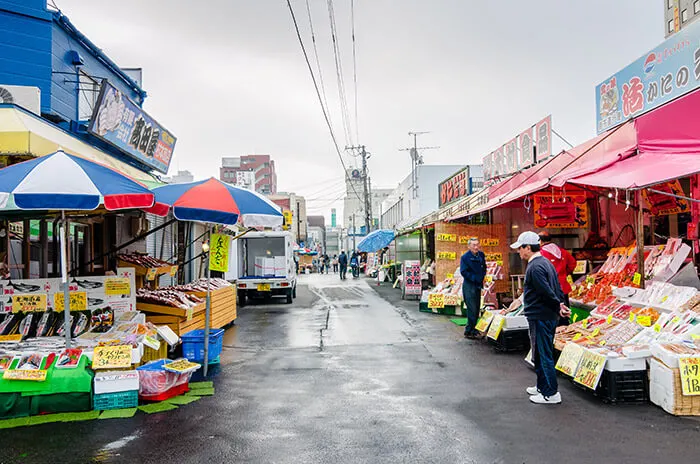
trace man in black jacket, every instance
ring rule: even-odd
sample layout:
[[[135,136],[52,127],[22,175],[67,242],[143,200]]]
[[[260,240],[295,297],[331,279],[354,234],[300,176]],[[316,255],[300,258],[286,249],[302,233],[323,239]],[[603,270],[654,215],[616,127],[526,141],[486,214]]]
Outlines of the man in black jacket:
[[[516,249],[522,259],[528,262],[526,272],[523,297],[524,313],[528,321],[534,365],[537,376],[537,386],[528,387],[526,391],[530,396],[530,401],[537,404],[556,404],[561,403],[561,396],[559,392],[553,356],[555,331],[560,317],[566,317],[570,316],[570,310],[564,305],[564,296],[559,283],[556,271],[552,263],[540,254],[539,236],[535,232],[528,231],[521,234],[511,248]]]
[[[340,279],[342,280],[346,280],[346,275],[348,262],[348,258],[347,255],[343,249],[341,253],[338,258],[340,274]]]
[[[479,317],[481,297],[481,291],[486,273],[486,265],[484,253],[479,250],[479,242],[478,238],[470,238],[468,244],[469,250],[461,256],[460,265],[460,273],[463,278],[463,296],[466,307],[467,315],[467,324],[465,327],[464,336],[468,338],[474,338],[480,336],[476,329],[477,321]]]

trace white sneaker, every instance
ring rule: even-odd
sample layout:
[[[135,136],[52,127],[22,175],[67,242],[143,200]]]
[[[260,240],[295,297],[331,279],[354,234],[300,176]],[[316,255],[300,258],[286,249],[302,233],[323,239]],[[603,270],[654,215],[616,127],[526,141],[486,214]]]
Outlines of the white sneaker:
[[[530,397],[530,401],[537,404],[560,404],[562,400],[559,392],[554,395],[549,397],[546,397],[541,394],[538,394]]]
[[[539,390],[538,390],[537,386],[531,386],[526,389],[526,391],[530,396],[534,396],[539,394]]]

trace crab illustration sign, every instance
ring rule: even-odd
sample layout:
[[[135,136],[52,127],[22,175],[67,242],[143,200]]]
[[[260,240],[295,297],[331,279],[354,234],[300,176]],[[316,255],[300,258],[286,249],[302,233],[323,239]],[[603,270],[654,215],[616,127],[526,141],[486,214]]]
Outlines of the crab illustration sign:
[[[558,193],[554,195],[550,193],[534,195],[534,224],[536,228],[585,228],[588,224],[588,210],[585,193],[571,193],[567,192],[567,194]]]

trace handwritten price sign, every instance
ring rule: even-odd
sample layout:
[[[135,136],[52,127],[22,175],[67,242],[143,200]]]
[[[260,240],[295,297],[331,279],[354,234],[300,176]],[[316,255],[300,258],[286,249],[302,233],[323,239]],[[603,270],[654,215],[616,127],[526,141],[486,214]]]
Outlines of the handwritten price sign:
[[[480,240],[480,245],[484,247],[494,247],[499,246],[500,242],[499,239],[495,238],[484,238]]]
[[[502,253],[485,253],[485,261],[490,262],[494,262],[494,261],[498,262],[502,262],[503,258]]]
[[[457,240],[457,235],[453,234],[446,234],[442,233],[444,234],[437,234],[436,237],[436,241],[447,242],[456,242]]]
[[[70,303],[69,311],[83,311],[87,310],[87,292],[70,292]],[[55,311],[59,312],[64,310],[64,292],[54,294],[54,307]]]
[[[25,312],[44,312],[47,308],[47,295],[43,294],[31,295],[28,294],[24,295],[14,295],[12,301],[12,313]]]
[[[460,304],[461,300],[460,295],[449,294],[445,296],[444,301],[444,305],[447,306],[457,306]]]
[[[224,272],[228,272],[229,266],[229,254],[230,236],[221,234],[211,234],[211,242],[209,256],[209,266],[212,271]]]
[[[488,329],[494,317],[493,313],[489,311],[485,311],[477,322],[475,329],[480,332],[485,333]]]
[[[456,258],[456,252],[438,252],[437,254],[437,258],[443,260],[455,260]]]
[[[602,374],[607,357],[586,349],[581,359],[578,367],[574,376],[574,381],[591,389],[595,390]]]
[[[690,396],[700,395],[700,358],[694,357],[681,357],[679,360],[679,368],[680,372],[683,395]]]
[[[445,295],[440,293],[432,293],[428,295],[428,308],[433,309],[441,309],[445,307]]]
[[[110,369],[127,368],[131,366],[132,350],[131,345],[120,345],[118,346],[111,346],[95,347],[94,352],[92,366],[93,369]]]
[[[38,382],[45,381],[47,377],[47,370],[26,370],[15,369],[11,370],[6,370],[3,375],[3,379],[8,380],[15,380],[36,381]]]
[[[574,343],[567,343],[562,351],[555,368],[564,374],[571,377],[574,375],[584,354],[585,350],[581,345]]]
[[[126,278],[111,278],[105,280],[105,294],[110,296],[114,296],[129,295],[131,292],[130,279]]]
[[[505,316],[501,315],[502,314],[494,315],[493,320],[492,320],[487,333],[487,337],[494,340],[497,340],[504,326],[506,321]]]

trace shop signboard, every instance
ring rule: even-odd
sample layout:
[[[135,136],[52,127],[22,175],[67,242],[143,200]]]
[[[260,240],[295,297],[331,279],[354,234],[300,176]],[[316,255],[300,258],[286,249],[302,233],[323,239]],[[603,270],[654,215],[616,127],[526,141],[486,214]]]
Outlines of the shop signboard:
[[[421,285],[421,276],[420,261],[414,260],[406,260],[404,263],[404,279],[405,295],[420,295],[422,290]]]
[[[493,153],[490,153],[484,157],[482,161],[482,166],[483,170],[484,180],[488,180],[496,176],[493,175]]]
[[[440,207],[453,201],[467,196],[469,193],[468,185],[469,169],[470,168],[466,167],[446,180],[440,183],[438,187],[439,195],[439,205]]]
[[[506,170],[509,173],[515,172],[519,170],[520,161],[518,156],[517,149],[517,141],[515,137],[504,145],[504,154]]]
[[[492,173],[494,178],[506,175],[507,173],[505,167],[505,163],[504,156],[503,147],[500,147],[492,153],[493,161],[492,169]]]
[[[533,139],[533,131],[532,126],[519,135],[519,145],[520,165],[522,168],[530,166],[534,164]]]
[[[588,208],[586,202],[586,195],[582,193],[566,193],[568,194],[557,193],[553,195],[550,193],[543,193],[533,195],[534,224],[536,228],[583,228],[587,227],[589,219],[588,214]]]
[[[636,117],[673,100],[700,87],[700,22],[695,21],[685,27],[652,50],[604,81],[596,87],[596,124],[598,134],[605,132],[632,118]]]
[[[646,204],[653,216],[657,216],[670,215],[688,212],[690,211],[690,203],[684,198],[679,197],[687,197],[678,180],[674,180],[666,183],[654,186],[653,189],[646,189],[642,191]],[[665,192],[666,194],[658,192]]]
[[[552,156],[552,137],[551,114],[536,124],[535,128],[535,140],[537,149],[536,152],[536,161],[539,162],[544,160]]]
[[[162,173],[167,173],[171,160],[176,141],[174,136],[150,116],[139,106],[104,79],[102,83],[101,90],[88,127],[88,132],[119,149],[141,163]]]
[[[517,136],[484,157],[482,162],[484,175],[484,181],[512,174],[527,168],[540,161],[552,156],[552,137],[551,114],[529,128],[523,131]],[[535,147],[537,155],[535,159]]]

